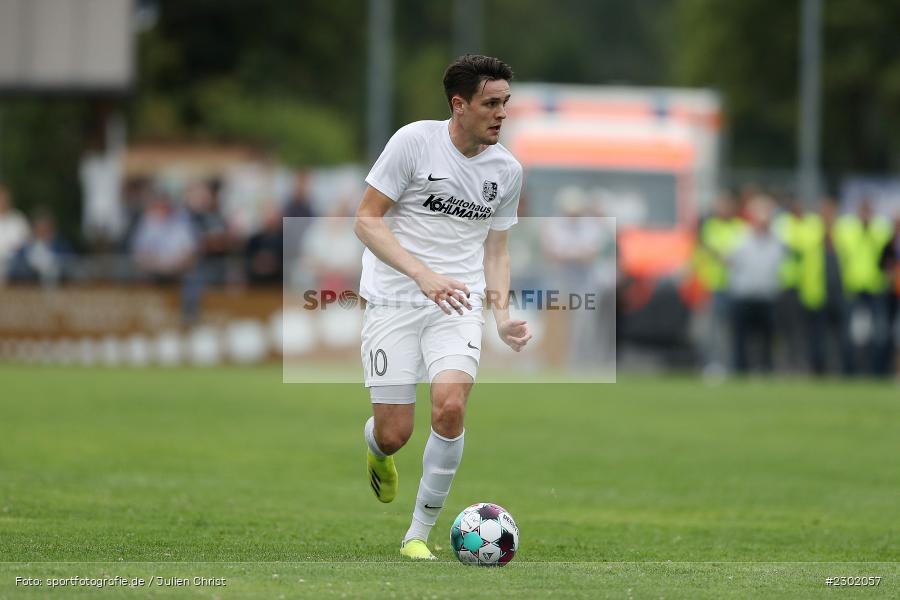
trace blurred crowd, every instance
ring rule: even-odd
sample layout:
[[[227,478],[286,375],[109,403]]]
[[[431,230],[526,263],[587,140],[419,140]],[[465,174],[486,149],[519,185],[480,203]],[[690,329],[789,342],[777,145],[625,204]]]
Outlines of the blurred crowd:
[[[60,231],[51,212],[38,207],[29,220],[15,208],[10,190],[0,184],[0,284],[38,284],[49,287],[70,282],[107,283],[143,283],[180,288],[184,322],[188,325],[198,320],[203,293],[210,288],[235,287],[270,287],[280,289],[285,278],[283,217],[297,218],[292,259],[304,259],[297,269],[304,272],[304,283],[349,286],[359,270],[357,254],[348,262],[346,253],[335,252],[341,236],[329,233],[337,219],[313,219],[318,216],[351,217],[352,206],[341,199],[327,215],[317,215],[309,193],[309,176],[301,171],[294,177],[291,191],[285,198],[262,206],[254,226],[228,218],[220,205],[221,185],[218,180],[195,180],[176,195],[144,179],[131,182],[124,192],[125,233],[116,239],[104,239],[79,253]]]
[[[898,307],[900,251],[900,215],[892,221],[874,214],[871,201],[864,199],[849,212],[840,213],[835,199],[823,198],[817,211],[804,211],[797,202],[776,203],[772,197],[758,192],[744,195],[723,194],[717,201],[712,214],[700,222],[694,259],[694,274],[709,293],[702,347],[706,375],[713,377],[756,370],[768,372],[777,364],[793,372],[807,371],[817,375],[830,374],[887,376],[893,372],[898,335]]]
[[[762,192],[721,193],[711,214],[699,221],[691,270],[708,300],[695,314],[695,330],[705,374],[713,377],[776,369],[824,374],[888,376],[894,372],[900,335],[900,216],[892,220],[874,214],[872,203],[864,200],[841,212],[835,200],[824,197],[816,211],[803,211],[797,202],[777,201]],[[319,204],[328,214],[318,214],[310,196],[309,175],[296,173],[286,197],[261,206],[254,226],[238,224],[221,210],[221,185],[216,181],[196,180],[174,194],[143,180],[127,185],[124,200],[127,227],[123,235],[79,254],[60,232],[51,212],[38,208],[27,220],[15,207],[10,190],[0,184],[0,285],[22,283],[52,286],[68,282],[149,283],[179,289],[184,325],[198,322],[204,293],[214,288],[259,287],[342,291],[356,288],[362,248],[349,225],[358,199],[351,195]],[[585,199],[571,190],[561,194],[559,220],[551,220],[538,243],[545,263],[554,265],[557,289],[598,289],[603,312],[613,311],[620,276],[615,258],[615,238],[593,212],[585,213]],[[609,352],[618,331],[573,317],[568,354],[573,362]]]

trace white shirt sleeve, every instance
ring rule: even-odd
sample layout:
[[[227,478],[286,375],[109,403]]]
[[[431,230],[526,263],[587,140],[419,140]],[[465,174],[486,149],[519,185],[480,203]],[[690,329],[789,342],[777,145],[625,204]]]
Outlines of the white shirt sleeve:
[[[506,191],[501,199],[497,208],[492,218],[490,228],[499,231],[507,230],[518,222],[517,213],[523,178],[522,166],[516,163]]]
[[[420,136],[416,135],[415,129],[409,125],[398,130],[388,142],[366,178],[368,184],[390,198],[395,202],[402,196],[412,179],[415,169],[416,162],[421,153]]]

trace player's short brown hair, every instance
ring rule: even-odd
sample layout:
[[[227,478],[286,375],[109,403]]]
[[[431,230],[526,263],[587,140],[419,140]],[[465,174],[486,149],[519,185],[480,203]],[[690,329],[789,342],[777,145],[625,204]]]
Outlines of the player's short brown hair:
[[[479,55],[467,54],[458,58],[447,67],[443,79],[443,83],[448,103],[452,107],[452,98],[457,95],[470,102],[482,81],[488,81],[503,80],[510,81],[513,77],[512,69],[498,58]]]

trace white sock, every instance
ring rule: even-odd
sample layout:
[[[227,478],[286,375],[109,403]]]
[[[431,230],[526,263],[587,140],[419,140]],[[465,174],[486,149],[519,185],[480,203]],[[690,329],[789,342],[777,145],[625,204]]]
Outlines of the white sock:
[[[412,538],[427,541],[429,533],[436,522],[450,489],[455,474],[461,460],[464,444],[464,432],[456,438],[449,439],[439,435],[432,429],[423,453],[423,472],[418,491],[411,525],[404,538],[404,544]]]
[[[372,453],[378,458],[384,458],[387,456],[379,447],[374,435],[374,417],[370,417],[367,421],[364,427],[364,435],[368,446]]]

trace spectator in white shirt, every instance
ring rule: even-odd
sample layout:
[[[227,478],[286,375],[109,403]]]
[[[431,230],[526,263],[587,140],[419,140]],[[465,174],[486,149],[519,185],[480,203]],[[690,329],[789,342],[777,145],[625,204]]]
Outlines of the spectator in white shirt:
[[[29,227],[26,219],[21,213],[13,208],[11,194],[8,188],[0,183],[0,287],[4,284],[7,278],[10,261],[20,247],[25,244],[29,237]]]
[[[775,305],[780,289],[780,268],[785,256],[785,248],[771,230],[775,203],[768,196],[756,196],[748,202],[747,211],[751,229],[729,257],[729,289],[732,301],[733,356],[735,371],[740,374],[748,372],[750,364],[749,350],[752,342],[757,341],[760,347],[760,366],[763,371],[770,372],[773,366],[773,342],[775,326]]]
[[[176,211],[164,195],[158,193],[147,208],[138,225],[132,243],[132,250],[134,259],[141,274],[155,283],[170,284],[179,282],[184,274],[195,262],[197,250],[197,240],[188,216],[182,211]]]

